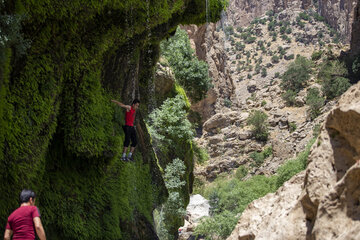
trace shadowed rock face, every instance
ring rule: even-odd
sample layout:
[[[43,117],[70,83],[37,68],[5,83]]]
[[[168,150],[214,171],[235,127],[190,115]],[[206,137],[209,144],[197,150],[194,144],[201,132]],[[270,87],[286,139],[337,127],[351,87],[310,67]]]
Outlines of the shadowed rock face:
[[[300,173],[287,182],[274,194],[269,194],[262,198],[251,203],[242,215],[236,228],[228,239],[359,239],[360,235],[360,162],[360,130],[359,126],[360,118],[360,82],[349,89],[342,97],[328,116],[326,121],[323,125],[321,133],[313,147],[306,172]]]
[[[356,0],[338,0],[334,1],[326,0],[319,0],[319,11],[320,15],[324,16],[327,22],[342,35],[342,37],[347,43],[351,41],[352,29],[353,23],[355,22],[354,9],[358,1]]]
[[[351,44],[352,53],[355,55],[360,53],[360,1],[357,1],[356,7],[354,9],[353,21],[352,25]]]

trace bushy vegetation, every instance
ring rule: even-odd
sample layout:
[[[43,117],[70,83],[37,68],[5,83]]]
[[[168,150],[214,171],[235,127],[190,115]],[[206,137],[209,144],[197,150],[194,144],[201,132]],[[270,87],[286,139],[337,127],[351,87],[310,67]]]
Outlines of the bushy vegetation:
[[[178,28],[174,36],[168,39],[161,42],[161,52],[163,56],[167,59],[170,65],[174,72],[176,79],[180,85],[184,88],[190,98],[194,101],[198,101],[202,99],[206,96],[207,91],[212,87],[211,80],[208,74],[208,66],[206,62],[197,59],[197,58],[194,54],[194,50],[191,48],[189,39],[187,33],[183,29]]]
[[[344,63],[337,60],[328,60],[322,65],[320,70],[318,74],[318,78],[322,83],[322,90],[327,99],[332,99],[339,96],[347,90],[351,86],[349,79],[347,78],[348,72]]]
[[[272,155],[272,147],[270,146],[268,147],[267,147],[261,152],[253,152],[250,154],[250,158],[254,161],[254,164],[252,165],[259,167],[264,161],[264,160]]]
[[[182,196],[182,189],[185,185],[187,181],[184,181],[185,170],[185,166],[182,160],[175,158],[171,163],[166,166],[164,178],[165,178],[165,185],[169,193],[169,196],[166,202],[157,210],[156,219],[156,227],[158,235],[161,240],[169,240],[174,239],[173,228],[182,224],[182,219],[186,213],[184,206],[184,200]]]
[[[307,82],[307,81],[310,77],[311,69],[311,62],[304,57],[300,56],[297,56],[294,62],[292,62],[289,66],[287,70],[282,76],[282,80],[281,87],[285,90],[290,90],[297,93],[298,92],[306,86]]]
[[[195,159],[195,162],[199,164],[202,164],[206,162],[210,157],[206,150],[206,149],[200,147],[196,144],[194,142],[193,147]]]
[[[165,153],[169,153],[171,157],[179,156],[178,153],[182,152],[182,146],[193,138],[194,134],[191,124],[187,118],[187,105],[183,95],[178,95],[175,97],[166,99],[162,105],[158,108],[153,111],[149,116],[149,131],[155,144]]]
[[[248,124],[252,126],[252,131],[254,138],[260,141],[267,141],[269,133],[268,130],[267,117],[266,113],[263,112],[259,110],[256,110],[251,113],[247,121]]]
[[[284,101],[285,101],[288,106],[294,106],[296,103],[296,97],[297,93],[295,91],[291,90],[287,90],[286,92],[282,94],[282,97]]]
[[[321,111],[320,111],[322,106],[324,105],[325,99],[322,97],[318,88],[310,88],[308,91],[308,93],[306,99],[306,104],[309,105],[309,111],[311,119],[315,119],[316,117],[320,115]]]
[[[323,53],[323,51],[319,50],[321,51],[314,51],[312,54],[311,59],[312,61],[316,61],[320,59]]]

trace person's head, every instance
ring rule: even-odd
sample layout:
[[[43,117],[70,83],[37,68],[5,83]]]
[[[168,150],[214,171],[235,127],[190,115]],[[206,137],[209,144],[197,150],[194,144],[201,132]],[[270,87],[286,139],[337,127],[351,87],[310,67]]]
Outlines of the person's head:
[[[20,194],[20,204],[25,203],[30,203],[30,205],[35,205],[35,200],[36,196],[34,192],[32,190],[28,189],[23,189],[21,193]]]
[[[134,108],[136,110],[139,106],[140,102],[139,99],[134,99],[132,103],[133,110]]]

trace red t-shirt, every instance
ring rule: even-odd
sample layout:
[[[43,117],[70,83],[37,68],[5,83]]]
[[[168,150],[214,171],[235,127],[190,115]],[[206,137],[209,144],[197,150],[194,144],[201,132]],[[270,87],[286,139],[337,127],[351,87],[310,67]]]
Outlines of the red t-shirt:
[[[37,217],[41,217],[38,208],[35,206],[22,206],[17,209],[8,217],[8,221],[5,229],[9,229],[13,231],[13,240],[34,240],[35,236],[33,218]]]
[[[134,123],[133,125],[135,118],[135,108],[134,110],[131,106],[131,110],[126,112],[125,117],[125,125],[130,126],[134,126]]]

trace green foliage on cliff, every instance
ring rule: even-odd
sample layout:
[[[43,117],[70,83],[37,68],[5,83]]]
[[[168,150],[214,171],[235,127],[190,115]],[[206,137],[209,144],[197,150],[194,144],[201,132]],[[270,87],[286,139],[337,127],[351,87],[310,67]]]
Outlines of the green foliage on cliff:
[[[327,99],[332,99],[339,96],[347,90],[351,85],[349,79],[347,78],[348,72],[344,63],[338,60],[328,60],[322,65],[320,70],[318,74],[318,78],[322,83],[322,89]]]
[[[186,213],[183,200],[181,196],[183,191],[181,190],[186,183],[184,180],[185,166],[182,160],[176,158],[169,164],[167,166],[165,170],[165,185],[169,192],[169,197],[165,203],[158,211],[158,218],[157,220],[158,224],[157,229],[160,240],[169,240],[174,239],[173,226],[182,226],[182,219]]]
[[[198,101],[202,99],[206,96],[206,92],[210,89],[211,85],[211,80],[208,74],[208,66],[206,62],[198,60],[194,54],[194,50],[191,48],[189,39],[187,33],[183,29],[178,28],[174,36],[167,40],[162,41],[161,46],[161,53],[168,61],[175,74],[176,79],[181,86],[183,86],[190,98],[195,101]]]
[[[173,154],[178,154],[179,152],[183,152],[181,148],[183,147],[186,142],[191,141],[194,135],[191,124],[186,117],[187,116],[186,107],[184,99],[182,95],[178,95],[174,98],[170,98],[164,101],[164,102],[160,108],[154,110],[149,116],[150,122],[149,127],[149,131],[153,139],[163,152]]]
[[[321,114],[321,108],[324,104],[325,103],[325,99],[320,95],[320,93],[319,89],[315,88],[310,88],[306,97],[306,104],[309,105],[310,109],[309,110],[311,119],[314,119]]]
[[[265,113],[259,110],[255,110],[257,111],[252,112],[249,117],[247,121],[248,124],[252,126],[252,133],[255,138],[256,139],[260,141],[267,141],[269,133],[268,130],[268,125],[266,121],[268,117]]]
[[[149,63],[147,50],[151,48],[154,60],[161,40],[176,28],[178,24],[187,22],[200,23],[205,21],[205,1],[195,0],[169,1],[108,0],[103,1],[40,1],[16,0],[1,2],[0,17],[1,32],[0,94],[0,180],[3,184],[0,188],[0,225],[4,226],[7,217],[18,205],[18,195],[22,188],[31,188],[36,191],[44,225],[49,239],[153,239],[155,235],[152,224],[152,210],[166,200],[167,192],[150,144],[150,140],[140,111],[137,116],[138,121],[139,147],[135,155],[136,164],[122,163],[119,158],[124,136],[120,127],[123,122],[123,113],[117,106],[111,105],[110,99],[116,98],[127,102],[135,93],[147,100],[148,78],[144,76],[154,67],[156,60]],[[190,143],[184,149],[185,159],[191,159],[192,149]],[[186,179],[190,179],[192,168],[187,165]],[[211,6],[217,7],[222,1],[211,0]],[[189,192],[191,182],[187,180],[185,190]],[[215,7],[212,16],[220,15]]]

